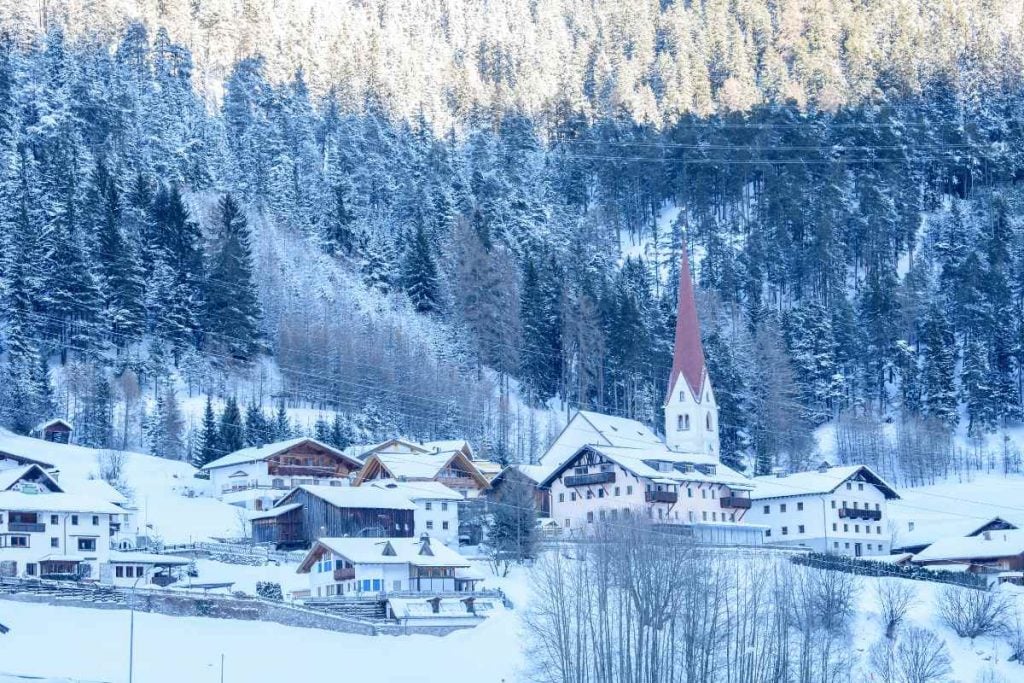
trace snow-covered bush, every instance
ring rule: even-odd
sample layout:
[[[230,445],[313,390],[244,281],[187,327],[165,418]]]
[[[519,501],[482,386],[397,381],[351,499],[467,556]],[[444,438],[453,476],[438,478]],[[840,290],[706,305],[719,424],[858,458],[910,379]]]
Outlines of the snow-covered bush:
[[[947,586],[939,594],[937,600],[937,611],[942,622],[961,637],[974,638],[985,635],[996,635],[1005,628],[1011,611],[1011,604],[1003,594],[992,590],[975,590],[951,586]]]

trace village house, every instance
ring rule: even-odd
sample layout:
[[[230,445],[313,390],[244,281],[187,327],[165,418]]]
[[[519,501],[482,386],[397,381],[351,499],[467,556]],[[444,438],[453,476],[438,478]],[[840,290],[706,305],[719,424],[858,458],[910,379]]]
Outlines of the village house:
[[[489,481],[477,467],[463,447],[450,450],[411,451],[399,450],[376,450],[369,455],[353,481],[357,485],[377,479],[396,479],[402,481],[436,481],[459,493],[465,498],[475,498],[490,487]]]
[[[109,563],[101,567],[100,582],[121,587],[144,587],[148,585],[166,586],[178,581],[180,577],[175,573],[192,563],[189,558],[144,552],[129,552],[112,550],[109,555]]]
[[[435,541],[451,547],[457,546],[459,542],[459,517],[460,501],[464,500],[460,494],[436,481],[422,481],[412,482],[389,479],[374,479],[363,485],[379,488],[397,493],[411,501],[416,507],[414,516],[416,533],[426,533]]]
[[[945,516],[937,518],[928,518],[924,520],[904,520],[892,530],[891,554],[904,553],[918,554],[936,541],[949,538],[978,536],[987,531],[997,531],[1019,529],[1021,525],[1002,516],[995,516],[981,523],[976,519],[964,519],[953,516]]]
[[[678,309],[673,360],[664,407],[665,440],[638,421],[582,411],[572,419],[540,461],[551,470],[540,485],[550,490],[550,517],[562,526],[562,534],[587,535],[602,523],[610,524],[625,518],[640,517],[676,533],[711,543],[754,545],[761,543],[762,528],[746,523],[745,516],[750,507],[750,480],[721,462],[717,406],[704,360],[688,259],[684,251],[680,271]]]
[[[470,562],[455,551],[433,541],[428,534],[418,538],[346,538],[326,537],[318,538],[296,571],[310,575],[310,597],[321,597],[394,593],[453,593],[473,591],[480,578],[470,571]]]
[[[123,510],[112,504],[97,498],[65,492],[50,475],[36,464],[0,471],[0,575],[48,578],[81,578],[94,580],[99,577],[101,567],[109,561],[112,524],[116,525]]]
[[[344,487],[302,485],[289,492],[267,511],[253,513],[250,517],[253,540],[257,543],[269,543],[281,548],[310,547],[316,539],[324,537],[412,537],[416,533],[415,520],[416,505],[400,493],[372,486]]]
[[[805,547],[817,552],[855,556],[884,555],[890,550],[890,531],[888,527],[887,502],[899,498],[894,488],[867,467],[858,465],[832,467],[825,463],[816,470],[788,474],[782,473],[754,478],[753,505],[747,518],[766,527],[764,542],[779,545]]]
[[[290,440],[241,449],[204,465],[202,470],[208,474],[213,494],[225,502],[252,510],[266,510],[289,491],[298,486],[311,485],[348,486],[350,475],[362,466],[361,462],[337,449],[308,437],[301,437]]]
[[[1003,529],[999,530],[986,530],[972,536],[943,538],[934,542],[910,559],[913,564],[930,568],[952,570],[965,570],[973,573],[985,575],[995,582],[1024,583],[1024,529]]]
[[[31,436],[50,442],[64,444],[69,444],[73,427],[71,423],[58,417],[47,421],[36,426],[31,432]]]

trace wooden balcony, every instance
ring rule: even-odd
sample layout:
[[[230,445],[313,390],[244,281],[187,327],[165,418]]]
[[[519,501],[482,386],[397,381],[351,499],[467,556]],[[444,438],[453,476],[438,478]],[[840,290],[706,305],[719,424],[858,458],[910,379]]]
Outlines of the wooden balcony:
[[[673,504],[678,501],[678,493],[675,491],[665,491],[649,490],[645,492],[646,503],[668,503]]]
[[[268,473],[271,476],[287,476],[300,477],[323,478],[331,478],[339,476],[338,472],[335,467],[318,466],[296,465],[274,465],[269,468]]]
[[[355,578],[355,572],[354,567],[349,567],[345,568],[336,568],[333,573],[333,577],[335,581],[341,581],[350,580]]]
[[[8,529],[11,532],[31,533],[36,532],[45,532],[46,526],[42,523],[9,522]]]
[[[881,520],[881,510],[856,509],[845,507],[839,509],[838,513],[840,518],[849,519],[859,519],[867,521],[877,521]]]
[[[751,499],[749,498],[733,496],[727,496],[720,498],[722,508],[750,509],[752,504]]]
[[[615,472],[599,472],[580,475],[573,475],[564,477],[563,484],[568,487],[584,486],[609,483],[614,483],[616,479]]]

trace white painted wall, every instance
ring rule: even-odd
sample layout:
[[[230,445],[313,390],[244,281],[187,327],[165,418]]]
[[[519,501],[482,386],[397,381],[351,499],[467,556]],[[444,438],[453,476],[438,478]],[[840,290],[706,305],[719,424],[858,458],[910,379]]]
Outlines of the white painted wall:
[[[666,444],[672,450],[680,452],[706,454],[718,458],[720,454],[718,411],[711,384],[710,377],[706,376],[701,390],[702,395],[698,401],[684,377],[680,375],[665,407],[665,426]]]
[[[101,565],[108,561],[110,548],[110,513],[84,513],[38,512],[38,521],[43,527],[42,531],[29,532],[13,531],[10,527],[10,511],[4,509],[0,514],[1,519],[0,526],[0,561],[12,561],[17,563],[17,575],[26,576],[29,564],[34,564],[37,577],[39,573],[38,562],[48,556],[69,556],[85,561],[91,568],[90,579],[99,580]],[[94,540],[95,550],[79,550],[79,539]],[[11,536],[28,538],[28,547],[11,546]]]
[[[861,556],[889,554],[891,537],[888,528],[887,502],[884,493],[872,484],[865,482],[846,482],[833,493],[753,500],[753,505],[746,518],[749,522],[769,527],[764,543],[808,547],[818,551],[854,556],[860,543]],[[882,518],[878,521],[839,518],[839,509],[855,506],[859,509],[881,510]]]
[[[457,500],[415,499],[411,500],[416,506],[414,513],[415,533],[417,537],[424,533],[450,547],[458,548],[459,516],[459,505]]]

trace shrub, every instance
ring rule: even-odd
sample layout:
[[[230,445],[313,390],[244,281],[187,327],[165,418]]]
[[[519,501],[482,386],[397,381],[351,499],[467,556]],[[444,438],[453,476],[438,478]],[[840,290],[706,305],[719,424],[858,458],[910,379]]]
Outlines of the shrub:
[[[940,593],[937,600],[938,614],[942,621],[960,637],[975,638],[979,636],[997,634],[1005,628],[1011,611],[1011,605],[1003,594],[992,590],[974,590],[947,585]]]
[[[283,592],[280,584],[276,582],[267,582],[261,581],[257,583],[256,588],[257,595],[263,599],[280,601],[283,600]]]

